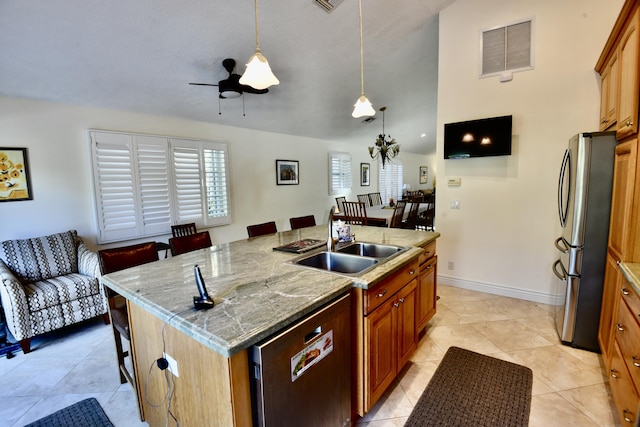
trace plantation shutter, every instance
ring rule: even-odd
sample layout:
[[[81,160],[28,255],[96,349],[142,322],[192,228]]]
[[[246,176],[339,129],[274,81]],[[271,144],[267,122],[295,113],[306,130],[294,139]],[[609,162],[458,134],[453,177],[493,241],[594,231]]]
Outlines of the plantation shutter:
[[[329,156],[330,180],[329,185],[330,195],[335,195],[351,189],[352,184],[351,173],[351,157],[348,153],[330,152]]]
[[[219,224],[230,223],[229,208],[229,191],[228,168],[226,152],[226,147],[221,147],[216,147],[204,150],[205,164],[207,211],[209,222]]]
[[[384,204],[388,203],[390,198],[394,198],[394,200],[398,200],[402,197],[403,177],[403,167],[401,162],[394,160],[394,163],[387,163],[384,169],[379,162],[379,190]]]
[[[92,154],[94,162],[94,189],[96,196],[96,212],[98,221],[99,237],[100,242],[120,240],[137,237],[138,231],[138,216],[137,207],[138,203],[136,190],[137,186],[134,163],[133,137],[129,135],[91,132]]]
[[[135,137],[139,175],[140,202],[142,219],[142,235],[160,234],[171,228],[171,213],[169,171],[169,160],[167,138],[141,135]]]
[[[177,223],[191,222],[204,223],[203,210],[203,181],[201,173],[201,157],[199,148],[195,141],[172,140],[173,164],[174,168],[176,203],[176,213]]]

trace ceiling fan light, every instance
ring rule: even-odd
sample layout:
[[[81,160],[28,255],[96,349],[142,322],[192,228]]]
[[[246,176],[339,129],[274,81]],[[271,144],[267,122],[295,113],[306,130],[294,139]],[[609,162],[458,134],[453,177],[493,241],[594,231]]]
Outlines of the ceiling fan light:
[[[246,65],[246,69],[239,81],[241,84],[250,86],[256,89],[265,89],[273,85],[277,85],[280,83],[276,76],[273,73],[266,58],[261,53],[259,48]]]
[[[365,116],[375,116],[375,111],[371,103],[363,93],[354,105],[354,109],[352,113],[352,118],[357,118]]]

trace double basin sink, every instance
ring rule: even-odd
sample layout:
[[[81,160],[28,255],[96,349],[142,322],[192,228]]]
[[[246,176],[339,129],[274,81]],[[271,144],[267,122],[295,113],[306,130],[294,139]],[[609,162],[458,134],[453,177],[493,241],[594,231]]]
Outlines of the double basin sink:
[[[410,248],[400,246],[360,242],[356,242],[336,249],[335,252],[324,251],[297,258],[291,261],[292,265],[351,276],[359,276],[369,271],[381,263],[409,249]]]

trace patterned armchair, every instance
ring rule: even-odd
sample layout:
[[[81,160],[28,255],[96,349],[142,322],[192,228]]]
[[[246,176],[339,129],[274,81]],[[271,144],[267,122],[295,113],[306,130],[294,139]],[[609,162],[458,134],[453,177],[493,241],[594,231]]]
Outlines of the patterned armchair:
[[[8,329],[19,342],[24,353],[30,352],[30,341],[32,337],[98,316],[102,314],[105,323],[109,324],[106,295],[98,279],[100,273],[97,254],[89,249],[77,235],[75,229],[65,232],[41,237],[19,240],[8,240],[0,243],[0,302],[4,311]]]

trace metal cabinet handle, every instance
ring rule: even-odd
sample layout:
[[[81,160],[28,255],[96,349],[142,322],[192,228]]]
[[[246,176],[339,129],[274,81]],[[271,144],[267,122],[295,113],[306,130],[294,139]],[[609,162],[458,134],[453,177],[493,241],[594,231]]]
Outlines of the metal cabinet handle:
[[[400,298],[399,301],[400,303],[404,303],[405,301],[405,299],[404,298]]]
[[[383,289],[381,293],[376,294],[376,298],[381,298],[385,296],[387,292],[387,289]]]
[[[610,375],[612,378],[616,378],[616,379],[620,377],[617,374],[617,370],[613,369],[610,370]]]
[[[397,302],[392,305],[397,308],[398,306],[399,308],[399,303]]]
[[[408,272],[409,275],[411,275],[415,274],[416,270],[415,268]]]
[[[632,423],[633,421],[633,419],[631,418],[633,414],[632,412],[626,409],[624,409],[623,412],[623,416],[624,420],[628,423]]]
[[[640,357],[636,356],[632,356],[633,365],[636,367],[640,368]]]
[[[623,287],[621,291],[623,295],[628,296],[630,295],[630,293],[628,289]]]
[[[626,126],[629,127],[633,125],[633,121],[629,120],[626,122]]]
[[[608,121],[606,119],[602,119],[601,123],[604,124]]]
[[[626,332],[626,330],[624,324],[620,323],[617,323],[617,327],[618,331],[625,332]]]

